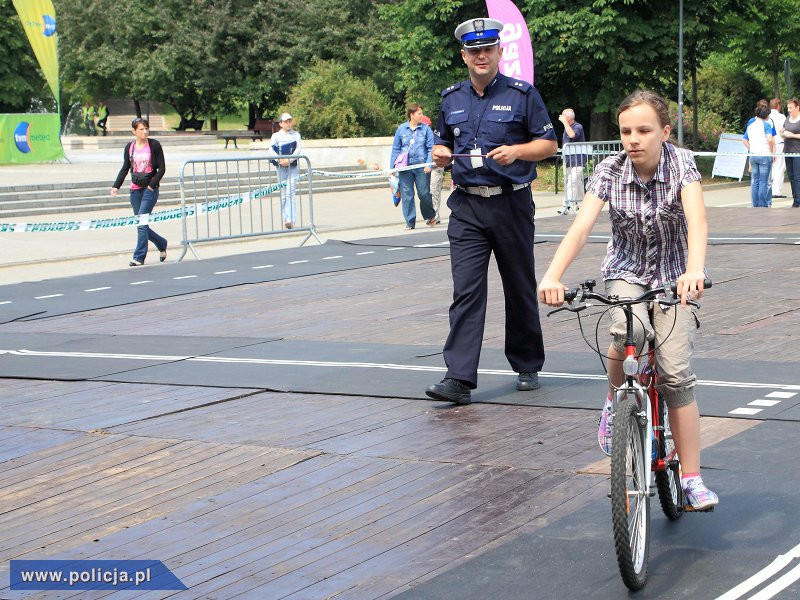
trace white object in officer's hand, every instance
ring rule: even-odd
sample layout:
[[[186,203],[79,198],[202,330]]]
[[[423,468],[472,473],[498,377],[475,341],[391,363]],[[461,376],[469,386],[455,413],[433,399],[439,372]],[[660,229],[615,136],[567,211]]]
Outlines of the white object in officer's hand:
[[[471,160],[471,166],[475,169],[480,168],[484,166],[483,155],[481,148],[474,148],[470,150]]]

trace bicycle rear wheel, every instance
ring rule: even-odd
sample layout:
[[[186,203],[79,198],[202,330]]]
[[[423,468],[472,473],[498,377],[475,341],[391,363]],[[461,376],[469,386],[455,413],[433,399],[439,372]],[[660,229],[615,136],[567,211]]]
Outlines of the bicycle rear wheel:
[[[614,416],[611,467],[611,488],[612,520],[616,554],[621,575],[626,586],[633,591],[640,589],[646,584],[650,531],[649,482],[650,464],[649,457],[644,456],[644,436],[647,430],[640,423],[638,416],[640,410],[638,404],[632,397],[628,397],[617,405]]]
[[[659,441],[659,458],[671,459],[665,466],[664,471],[658,471],[655,475],[659,498],[663,511],[669,520],[678,520],[683,514],[683,493],[680,481],[680,466],[678,458],[670,432],[668,411],[662,396],[658,394],[658,403],[659,422],[663,427]]]

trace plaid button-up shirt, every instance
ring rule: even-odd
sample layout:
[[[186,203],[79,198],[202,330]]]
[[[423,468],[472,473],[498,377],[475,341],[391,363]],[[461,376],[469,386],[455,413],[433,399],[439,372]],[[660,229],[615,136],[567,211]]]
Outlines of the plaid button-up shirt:
[[[597,167],[587,186],[587,190],[609,204],[609,213],[612,225],[612,234],[601,269],[604,279],[620,279],[654,288],[675,280],[686,271],[688,227],[681,202],[681,188],[701,179],[691,152],[666,142],[662,146],[661,157],[654,177],[647,183],[642,181],[625,152],[603,160]]]

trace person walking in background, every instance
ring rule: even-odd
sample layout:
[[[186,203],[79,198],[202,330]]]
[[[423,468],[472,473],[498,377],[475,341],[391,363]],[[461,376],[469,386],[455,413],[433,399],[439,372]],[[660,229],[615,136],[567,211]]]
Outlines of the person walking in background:
[[[471,403],[471,390],[476,388],[488,297],[488,267],[493,253],[501,276],[505,301],[505,355],[517,375],[516,390],[532,391],[539,387],[538,374],[544,363],[544,345],[537,304],[534,256],[534,205],[530,183],[536,178],[536,162],[553,155],[557,150],[557,139],[541,95],[532,84],[499,73],[499,63],[503,55],[499,37],[504,25],[498,19],[480,18],[467,20],[455,29],[455,36],[461,46],[461,56],[468,69],[469,79],[446,88],[442,93],[442,103],[434,131],[435,145],[432,153],[436,166],[443,167],[453,162],[452,173],[455,189],[448,198],[450,213],[448,226],[453,284],[453,300],[449,310],[450,332],[444,346],[443,358],[448,369],[442,381],[427,388],[426,394],[433,399],[462,404]]]
[[[95,124],[96,110],[94,106],[90,101],[86,101],[83,106],[82,113],[85,127],[89,136],[96,136],[97,134]]]
[[[101,128],[103,132],[103,136],[107,136],[107,120],[109,115],[107,106],[103,100],[99,100],[97,110],[97,127]]]
[[[430,174],[430,182],[431,202],[434,213],[434,224],[438,224],[441,222],[440,217],[440,210],[441,194],[445,168],[439,167],[432,167]],[[432,128],[431,120],[427,115],[423,115],[422,123]]]
[[[422,122],[424,115],[422,107],[415,103],[408,106],[406,111],[409,121],[402,124],[397,128],[393,142],[390,160],[390,168],[432,163],[433,134],[430,128]],[[437,222],[432,204],[430,180],[431,166],[398,171],[401,196],[401,204],[407,230],[414,230],[416,222],[416,212],[414,192],[415,185],[420,201],[420,208],[423,218],[429,226],[434,226]]]
[[[775,146],[774,141],[772,124],[768,121],[770,109],[766,105],[758,104],[755,113],[755,118],[750,121],[744,133],[743,142],[750,154],[751,180],[751,201],[753,207],[770,207],[772,203],[771,198],[771,188],[769,180]]]
[[[111,189],[111,196],[116,196],[128,173],[131,172],[130,201],[135,215],[150,215],[158,201],[160,181],[165,173],[165,161],[162,146],[156,139],[149,139],[149,121],[142,118],[137,118],[132,121],[132,131],[136,139],[126,145],[123,152],[123,165]],[[159,251],[160,262],[166,261],[168,241],[146,224],[137,227],[137,243],[129,266],[134,267],[144,264],[148,248],[148,241],[153,243]]]
[[[583,176],[586,154],[572,152],[567,144],[585,142],[585,137],[583,127],[580,123],[576,122],[574,110],[570,108],[565,108],[558,119],[564,126],[564,131],[562,137],[562,149],[565,174],[565,194],[562,207],[557,214],[567,214],[576,212],[583,197]]]
[[[277,160],[278,180],[281,185],[281,210],[285,229],[291,229],[297,224],[296,195],[296,189],[299,176],[299,168],[298,161],[288,158],[282,158]],[[272,151],[278,156],[300,155],[301,149],[301,136],[293,127],[293,116],[287,112],[283,112],[279,118],[280,129],[271,138],[270,143]]]
[[[785,121],[780,134],[785,143],[784,151],[788,154],[800,154],[800,100],[797,98],[792,98],[786,102],[789,115]],[[793,200],[792,207],[796,208],[800,208],[800,156],[795,157],[786,157],[786,164],[787,172],[790,183]]]
[[[780,98],[772,98],[769,105],[771,109],[769,117],[772,123],[774,131],[775,151],[775,158],[772,165],[772,179],[771,194],[772,198],[784,198],[783,187],[784,182],[785,162],[783,155],[784,151],[784,139],[776,133],[783,129],[786,118],[782,112],[782,104]]]

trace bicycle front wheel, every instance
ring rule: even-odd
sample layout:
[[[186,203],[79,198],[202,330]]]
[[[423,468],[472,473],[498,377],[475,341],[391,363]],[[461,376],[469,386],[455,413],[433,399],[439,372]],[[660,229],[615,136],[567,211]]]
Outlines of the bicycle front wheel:
[[[650,460],[644,454],[644,436],[647,430],[640,422],[638,415],[640,411],[638,404],[631,396],[618,404],[614,413],[611,467],[611,488],[612,520],[616,554],[621,575],[626,586],[633,591],[643,588],[646,581],[649,551],[650,523],[649,486]]]
[[[658,394],[658,401],[659,421],[663,428],[659,441],[659,458],[664,458],[667,462],[663,471],[656,472],[655,477],[660,501],[664,514],[671,520],[678,520],[683,514],[683,494],[680,479],[680,466],[678,458],[670,432],[668,411],[662,396]]]

